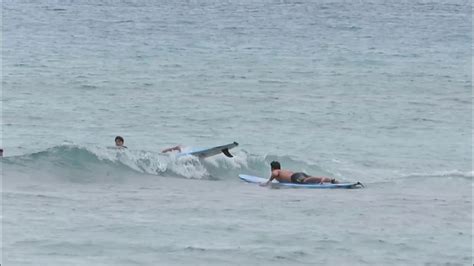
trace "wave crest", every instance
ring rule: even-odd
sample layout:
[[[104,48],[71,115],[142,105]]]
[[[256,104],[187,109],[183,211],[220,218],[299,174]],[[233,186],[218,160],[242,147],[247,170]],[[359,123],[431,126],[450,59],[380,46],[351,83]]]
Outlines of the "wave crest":
[[[37,176],[52,176],[77,182],[85,182],[97,180],[104,177],[113,178],[125,178],[138,175],[146,175],[216,180],[221,179],[234,179],[238,174],[243,173],[265,176],[269,175],[269,162],[273,160],[280,160],[288,167],[303,169],[312,172],[320,169],[302,162],[297,161],[287,156],[280,157],[271,155],[265,156],[253,155],[242,149],[233,150],[234,158],[229,158],[219,155],[204,159],[191,156],[178,156],[172,153],[165,154],[157,152],[144,151],[129,149],[117,149],[113,147],[100,147],[94,146],[90,147],[74,145],[60,145],[39,152],[23,155],[3,158],[4,169],[8,175],[14,175],[20,172]]]
[[[405,178],[423,178],[442,177],[450,177],[472,179],[474,176],[474,171],[462,171],[458,170],[454,169],[456,170],[437,171],[424,173],[412,173],[405,175],[402,176]]]

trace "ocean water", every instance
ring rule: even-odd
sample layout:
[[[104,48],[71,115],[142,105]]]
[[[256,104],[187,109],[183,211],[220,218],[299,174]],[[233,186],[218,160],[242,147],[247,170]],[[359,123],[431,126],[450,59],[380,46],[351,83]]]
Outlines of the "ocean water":
[[[276,1],[136,1],[43,1],[2,1],[2,146],[5,150],[2,166],[2,265],[472,265],[472,5],[470,1]],[[240,182],[239,173],[268,177],[270,161],[279,159],[283,168],[364,183],[367,188],[354,190],[271,189]],[[220,145],[234,141],[240,142],[231,159],[220,155],[203,160],[160,153],[162,149],[179,143],[188,148]],[[116,134],[123,136],[129,149],[118,151],[112,148]]]

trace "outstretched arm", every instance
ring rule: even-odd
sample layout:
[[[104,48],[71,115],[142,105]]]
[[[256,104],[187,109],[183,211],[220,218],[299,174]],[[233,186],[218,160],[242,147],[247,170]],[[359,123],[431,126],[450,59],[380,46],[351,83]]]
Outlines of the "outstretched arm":
[[[275,178],[276,176],[273,175],[273,172],[272,174],[268,181],[264,183],[261,183],[261,186],[266,186],[270,184]]]
[[[162,150],[163,153],[170,152],[176,150],[180,152],[181,152],[181,148],[180,145],[178,145],[176,146]]]

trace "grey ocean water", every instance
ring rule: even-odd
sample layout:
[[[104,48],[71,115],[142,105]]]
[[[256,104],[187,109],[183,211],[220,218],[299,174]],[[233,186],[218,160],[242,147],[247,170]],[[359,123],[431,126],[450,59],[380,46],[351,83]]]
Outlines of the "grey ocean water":
[[[6,156],[2,161],[2,260],[4,265],[472,265],[472,54],[472,9],[470,1],[174,1],[22,1],[4,0],[2,26],[2,144]],[[271,160],[279,160],[283,167],[367,184],[365,189],[325,191],[263,188],[238,181],[238,173],[268,176]],[[188,147],[205,147],[238,141],[232,160],[221,155],[204,160],[160,154],[160,149],[180,143]],[[116,135],[124,136],[128,151],[109,150]]]

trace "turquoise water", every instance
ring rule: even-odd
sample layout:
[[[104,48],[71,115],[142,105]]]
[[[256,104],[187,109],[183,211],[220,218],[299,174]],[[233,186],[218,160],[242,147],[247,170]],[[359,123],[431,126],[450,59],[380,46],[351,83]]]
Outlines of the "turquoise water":
[[[222,1],[129,1],[41,1],[3,1],[2,146],[5,150],[2,190],[3,264],[10,265],[278,265],[413,265],[436,264],[466,265],[472,263],[472,10],[470,2],[384,1]],[[239,182],[238,173],[268,176],[270,161],[279,160],[284,168],[331,176],[346,181],[362,181],[368,188],[349,191],[314,191],[263,188]],[[219,145],[239,141],[232,160],[221,155],[204,160],[161,154],[159,150],[179,143],[189,148]],[[109,149],[116,135],[124,136],[128,151]]]

